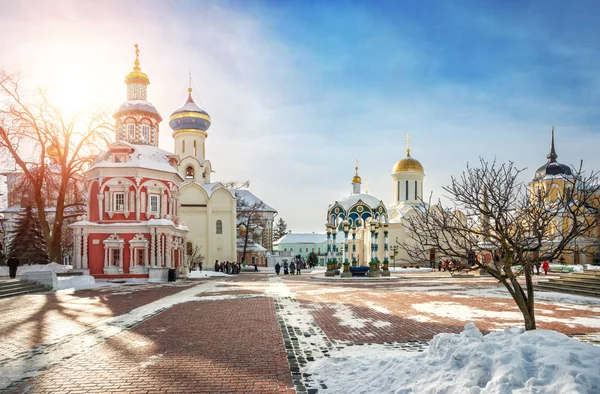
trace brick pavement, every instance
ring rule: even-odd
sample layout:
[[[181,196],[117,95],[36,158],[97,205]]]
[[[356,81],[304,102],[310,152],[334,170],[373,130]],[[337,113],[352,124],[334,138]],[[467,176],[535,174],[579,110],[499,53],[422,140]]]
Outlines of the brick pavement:
[[[97,290],[86,290],[74,292],[56,292],[44,294],[36,294],[10,298],[0,299],[0,331],[2,335],[2,346],[0,346],[0,362],[29,350],[39,345],[58,340],[63,337],[79,333],[104,319],[122,314],[169,295],[177,293],[189,287],[189,284],[179,285],[157,285],[147,284],[104,288]]]
[[[273,300],[266,298],[183,303],[147,320],[136,327],[111,338],[88,353],[73,358],[24,383],[10,391],[14,393],[25,391],[29,393],[125,392],[144,393],[174,393],[271,392],[294,393],[281,332],[275,313]]]

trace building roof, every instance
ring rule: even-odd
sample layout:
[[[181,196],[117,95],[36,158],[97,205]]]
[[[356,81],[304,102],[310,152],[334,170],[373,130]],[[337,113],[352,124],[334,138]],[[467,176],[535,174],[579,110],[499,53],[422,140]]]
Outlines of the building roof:
[[[278,240],[274,242],[274,245],[285,244],[316,244],[325,243],[327,240],[327,233],[288,233]],[[336,237],[336,243],[343,243],[343,232],[341,238],[338,232],[338,237]]]
[[[255,204],[264,204],[257,210],[264,212],[270,212],[277,213],[277,210],[276,210],[267,204],[262,200],[248,190],[242,189],[229,189],[233,194],[237,198],[241,199],[246,202],[247,205],[251,206]]]
[[[142,100],[129,100],[121,104],[114,113],[113,116],[116,117],[120,114],[124,112],[133,112],[138,111],[151,113],[156,115],[160,119],[158,121],[163,120],[157,110],[152,103]]]
[[[123,141],[110,144],[107,151],[100,155],[90,167],[88,171],[97,168],[142,168],[177,174],[181,177],[178,172],[177,167],[171,164],[171,160],[178,157],[177,155],[159,148],[151,145],[133,144]],[[127,162],[120,162],[116,163],[112,161],[111,153],[113,148],[117,148],[120,146],[130,147],[130,151]]]
[[[359,193],[355,194],[351,194],[335,202],[339,203],[346,211],[360,200],[370,207],[370,208],[374,210],[382,204],[382,200],[379,199],[371,195],[363,193]]]

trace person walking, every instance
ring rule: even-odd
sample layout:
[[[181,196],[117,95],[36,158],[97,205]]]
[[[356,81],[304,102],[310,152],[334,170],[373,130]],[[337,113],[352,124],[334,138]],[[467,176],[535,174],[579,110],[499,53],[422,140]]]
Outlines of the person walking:
[[[288,265],[287,261],[284,261],[283,268],[284,266],[284,275],[288,275],[289,273],[288,269]]]
[[[541,264],[538,260],[535,264],[536,272],[537,270],[537,275],[540,275],[540,270]]]
[[[300,275],[301,274],[302,262],[303,261],[299,261],[296,268],[296,275]]]
[[[280,275],[281,266],[278,261],[275,266],[275,271],[278,276]]]
[[[294,262],[292,261],[290,264],[289,269],[290,267],[290,274],[293,275],[295,274],[295,267],[296,267]]]
[[[543,265],[542,263],[542,267],[544,271],[544,272],[546,276],[549,270],[549,264],[547,260],[544,260]]]
[[[12,279],[16,278],[16,275],[19,264],[19,261],[13,253],[9,259],[8,258],[7,264],[9,268],[9,275]]]
[[[217,272],[219,271],[219,263],[217,259],[215,262],[214,269],[214,271]]]

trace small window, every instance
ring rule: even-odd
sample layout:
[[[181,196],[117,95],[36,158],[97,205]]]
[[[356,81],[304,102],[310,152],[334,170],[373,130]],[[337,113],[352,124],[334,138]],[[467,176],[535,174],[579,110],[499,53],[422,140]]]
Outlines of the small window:
[[[125,193],[119,192],[118,193],[114,193],[114,200],[113,211],[124,211],[125,207]]]
[[[308,252],[308,248],[305,248],[305,252],[309,253]]]
[[[185,140],[182,140],[182,153],[185,153]]]
[[[119,266],[120,264],[120,249],[116,248],[112,248],[111,251],[111,258],[110,265],[115,266]]]
[[[188,166],[186,169],[185,174],[185,178],[188,179],[194,179],[195,177],[195,172],[193,167],[192,166]]]
[[[408,200],[409,198],[409,184],[408,180],[406,180],[405,185],[406,189],[405,196],[405,200]]]
[[[142,134],[144,142],[149,143],[150,139],[150,127],[146,125],[142,125]]]
[[[159,208],[160,196],[158,195],[151,195],[150,198],[150,211],[154,213],[155,213],[159,212]]]
[[[128,127],[128,139],[129,141],[133,141],[135,138],[135,125],[133,124],[129,124]]]
[[[193,254],[193,246],[192,242],[187,242],[186,247],[186,254],[189,256]]]
[[[222,222],[221,220],[217,220],[216,223],[216,234],[222,234],[223,232],[222,226]]]
[[[417,191],[417,182],[415,179],[415,200],[419,199],[418,198]]]
[[[290,251],[293,252],[294,252],[294,248],[291,248]]]
[[[287,252],[287,248],[284,248],[284,251]]]

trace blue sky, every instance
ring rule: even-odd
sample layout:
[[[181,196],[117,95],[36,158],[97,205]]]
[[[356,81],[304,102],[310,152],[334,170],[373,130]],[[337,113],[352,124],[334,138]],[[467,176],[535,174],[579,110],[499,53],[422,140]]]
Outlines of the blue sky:
[[[280,212],[293,231],[322,231],[327,205],[348,193],[355,159],[359,159],[362,179],[369,182],[369,192],[390,203],[392,193],[390,172],[395,162],[405,156],[405,133],[412,134],[412,154],[426,167],[425,190],[441,196],[441,186],[480,156],[501,161],[512,160],[532,177],[548,152],[551,125],[555,125],[559,161],[576,165],[582,158],[587,169],[600,169],[599,147],[600,61],[600,2],[594,1],[340,1],[196,1],[94,2],[90,1],[20,2],[0,0],[0,68],[21,71],[38,85],[51,85],[61,71],[52,67],[53,63],[88,70],[93,79],[72,70],[61,78],[82,77],[74,94],[112,111],[126,97],[122,77],[131,69],[133,43],[140,43],[142,68],[150,77],[149,98],[165,118],[185,101],[188,70],[193,70],[196,100],[210,113],[213,120],[207,143],[207,156],[213,163],[215,180],[250,179],[251,190]],[[161,127],[161,147],[173,150],[169,127],[164,121]]]

